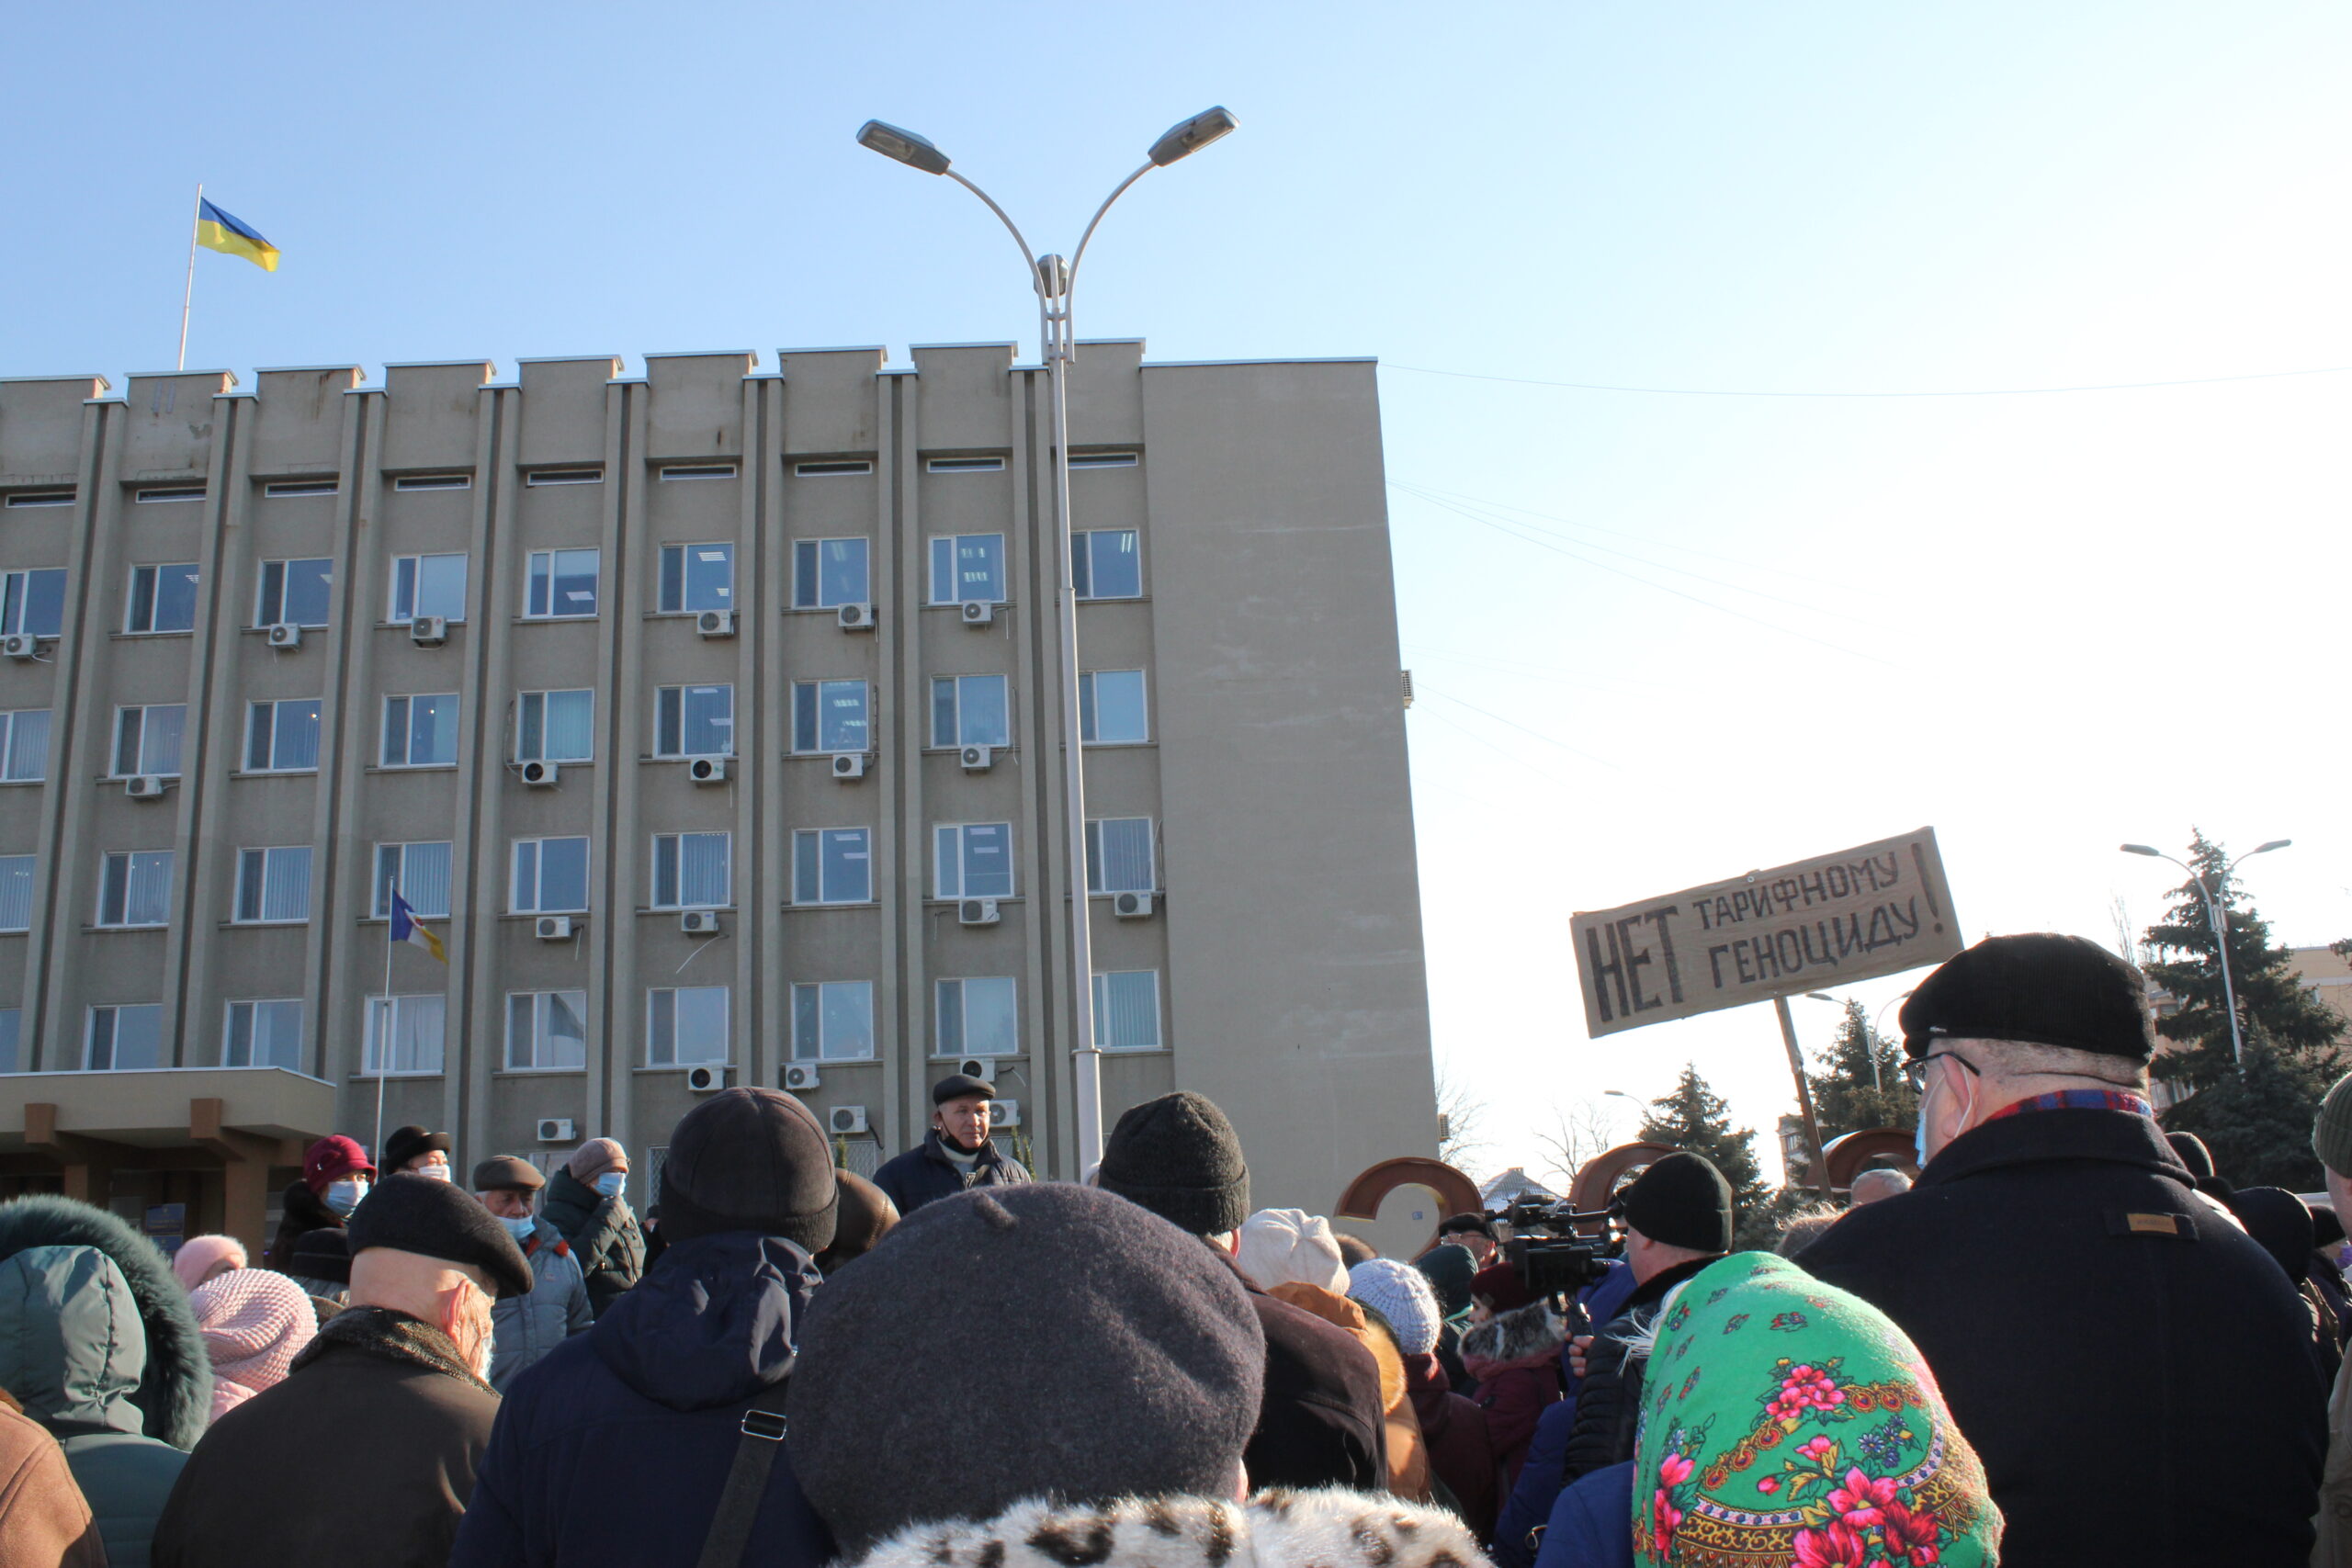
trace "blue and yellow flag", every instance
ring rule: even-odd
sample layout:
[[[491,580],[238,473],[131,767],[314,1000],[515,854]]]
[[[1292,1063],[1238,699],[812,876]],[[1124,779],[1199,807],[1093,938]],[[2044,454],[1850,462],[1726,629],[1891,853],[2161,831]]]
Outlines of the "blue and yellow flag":
[[[247,225],[207,199],[201,199],[196,230],[196,241],[205,247],[251,260],[266,271],[276,271],[280,253],[277,248]]]
[[[437,936],[417,920],[414,912],[396,887],[392,890],[390,940],[396,944],[404,942],[423,947],[435,958],[446,964],[447,959],[444,945]]]

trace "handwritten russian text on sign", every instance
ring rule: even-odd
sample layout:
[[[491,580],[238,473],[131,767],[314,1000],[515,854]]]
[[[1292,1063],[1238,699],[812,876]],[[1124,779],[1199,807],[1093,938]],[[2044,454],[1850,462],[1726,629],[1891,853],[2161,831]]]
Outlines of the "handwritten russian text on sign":
[[[1963,948],[1931,828],[1895,838],[1602,912],[1575,914],[1571,927],[1589,1035],[1594,1036],[1940,963]]]

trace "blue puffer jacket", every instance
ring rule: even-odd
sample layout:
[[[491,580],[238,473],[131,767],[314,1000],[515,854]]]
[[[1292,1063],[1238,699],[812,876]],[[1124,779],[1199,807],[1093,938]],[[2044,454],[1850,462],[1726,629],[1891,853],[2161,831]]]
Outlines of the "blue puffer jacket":
[[[1580,1383],[1569,1359],[1570,1347],[1562,1346],[1561,1371],[1566,1398],[1547,1406],[1540,1419],[1517,1481],[1498,1519],[1488,1555],[1497,1568],[1532,1568],[1537,1552],[1530,1536],[1550,1518],[1564,1486],[1566,1451],[1574,1427]],[[1590,1325],[1605,1324],[1616,1315],[1636,1287],[1630,1267],[1622,1260],[1612,1260],[1608,1277],[1578,1294]]]
[[[494,1390],[504,1395],[522,1373],[569,1337],[588,1332],[594,1321],[582,1270],[556,1227],[542,1217],[524,1247],[534,1275],[534,1288],[528,1294],[500,1301],[492,1307],[495,1348],[490,1382]]]
[[[1537,1568],[1623,1568],[1634,1562],[1631,1508],[1634,1462],[1626,1461],[1591,1472],[1560,1493],[1536,1559]]]
[[[636,1568],[647,1564],[692,1564],[699,1555],[741,1436],[740,1421],[754,1398],[789,1376],[798,1319],[821,1277],[806,1251],[781,1238],[732,1231],[673,1244],[638,1286],[616,1300],[589,1333],[567,1339],[523,1373],[507,1390],[451,1557],[449,1568]],[[768,1568],[819,1568],[835,1556],[834,1542],[799,1489],[787,1452],[779,1449],[743,1559]]]

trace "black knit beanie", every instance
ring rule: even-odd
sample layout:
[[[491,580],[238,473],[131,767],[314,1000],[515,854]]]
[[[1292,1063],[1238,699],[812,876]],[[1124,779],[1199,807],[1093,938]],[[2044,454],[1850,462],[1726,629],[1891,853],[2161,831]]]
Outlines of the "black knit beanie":
[[[788,1239],[813,1255],[831,1244],[836,1225],[837,1190],[830,1143],[812,1112],[797,1099],[763,1087],[734,1087],[708,1097],[679,1121],[671,1135],[658,1195],[662,1231],[672,1243],[722,1232],[742,1231]]]
[[[1627,1224],[1654,1241],[1713,1255],[1730,1251],[1734,1228],[1733,1196],[1727,1182],[1716,1168],[1702,1156],[1679,1150],[1653,1162],[1620,1194]]]
[[[1238,1139],[1224,1112],[1210,1100],[1191,1091],[1177,1091],[1127,1109],[1108,1139],[1096,1179],[1098,1186],[1129,1200],[1193,1235],[1211,1237],[1238,1230],[1250,1213],[1249,1173]]]

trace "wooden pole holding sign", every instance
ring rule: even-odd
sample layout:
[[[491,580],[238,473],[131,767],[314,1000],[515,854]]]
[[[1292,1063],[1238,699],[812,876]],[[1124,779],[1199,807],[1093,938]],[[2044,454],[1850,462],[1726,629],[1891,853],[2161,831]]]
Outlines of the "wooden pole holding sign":
[[[1833,1201],[1824,1146],[1802,1055],[1793,1026],[1792,1012],[1786,996],[1776,996],[1773,1000],[1795,1085],[1810,1156],[1812,1172],[1824,1201]]]

